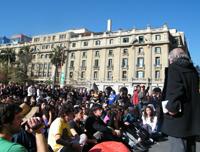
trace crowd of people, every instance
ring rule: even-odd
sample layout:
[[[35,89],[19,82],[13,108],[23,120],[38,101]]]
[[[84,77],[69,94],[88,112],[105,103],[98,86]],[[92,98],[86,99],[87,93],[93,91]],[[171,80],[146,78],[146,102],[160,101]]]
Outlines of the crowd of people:
[[[131,151],[147,151],[150,146],[164,136],[168,135],[169,145],[171,152],[196,152],[196,137],[200,135],[200,124],[199,117],[200,113],[199,76],[186,52],[180,48],[175,48],[169,54],[169,69],[166,68],[165,81],[163,91],[159,88],[155,88],[150,91],[148,86],[140,85],[135,86],[133,93],[129,95],[127,88],[123,87],[117,92],[109,87],[102,91],[95,89],[88,90],[84,88],[62,87],[56,86],[52,87],[48,85],[36,84],[29,84],[21,85],[13,83],[6,84],[0,83],[0,151],[7,152],[48,152],[90,152],[95,146],[108,141],[119,142]]]
[[[104,91],[92,90],[94,89],[89,90],[82,88],[63,87],[55,86],[52,90],[51,86],[38,84],[21,85],[13,83],[9,83],[8,85],[0,84],[0,96],[2,112],[0,109],[1,117],[9,115],[14,116],[8,120],[1,119],[0,126],[0,132],[2,132],[2,137],[0,133],[0,139],[5,139],[3,134],[4,132],[4,124],[8,123],[13,124],[12,128],[18,127],[13,122],[16,118],[16,114],[20,114],[22,118],[20,129],[18,128],[16,132],[9,132],[10,138],[6,140],[23,146],[20,147],[32,152],[38,151],[73,152],[89,151],[95,144],[105,141],[116,141],[121,142],[130,149],[141,151],[146,151],[150,145],[156,142],[161,137],[160,126],[162,118],[160,117],[161,109],[161,100],[162,96],[159,88],[154,89],[150,95],[148,87],[137,85],[134,90],[133,94],[128,94],[128,91],[126,87],[122,87],[117,94],[111,87],[107,87]],[[18,110],[13,111],[12,106]],[[38,134],[41,137],[38,139]],[[0,145],[2,145],[1,140]]]

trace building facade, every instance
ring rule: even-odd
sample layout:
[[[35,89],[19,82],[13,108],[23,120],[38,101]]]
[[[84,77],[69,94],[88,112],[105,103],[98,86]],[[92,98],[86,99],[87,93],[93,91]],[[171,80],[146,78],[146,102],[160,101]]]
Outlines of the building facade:
[[[15,45],[15,48],[18,49],[24,45],[29,45],[33,48],[32,55],[32,59],[29,70],[29,76],[38,81],[46,81],[51,79],[54,68],[50,61],[50,58],[52,54],[52,49],[58,46],[62,46],[64,49],[65,57],[65,61],[62,67],[59,67],[57,76],[59,79],[62,85],[68,84],[69,85],[73,85],[77,87],[84,87],[91,88],[92,84],[96,83],[100,91],[103,90],[109,85],[117,91],[123,86],[126,86],[132,93],[134,86],[139,85],[151,86],[151,88],[160,87],[162,89],[165,75],[164,74],[165,69],[168,65],[168,54],[171,49],[177,47],[183,47],[188,52],[187,46],[183,32],[179,32],[175,29],[170,29],[165,25],[159,28],[152,28],[148,27],[145,29],[136,29],[112,31],[111,27],[111,23],[110,21],[106,32],[92,32],[86,29],[68,30],[68,31],[44,35],[40,35],[32,37],[32,41],[30,43]]]

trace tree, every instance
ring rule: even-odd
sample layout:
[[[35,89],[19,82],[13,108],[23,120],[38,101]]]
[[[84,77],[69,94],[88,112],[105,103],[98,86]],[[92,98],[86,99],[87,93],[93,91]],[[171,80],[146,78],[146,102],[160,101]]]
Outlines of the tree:
[[[52,49],[53,53],[51,57],[49,58],[51,58],[51,62],[55,67],[53,74],[53,79],[52,84],[53,82],[53,88],[56,82],[56,80],[58,73],[58,69],[60,66],[61,68],[65,61],[65,47],[59,46],[58,46]]]
[[[27,75],[28,70],[28,66],[30,62],[31,64],[32,57],[32,53],[33,49],[29,46],[25,46],[21,48],[18,54],[19,60],[19,64],[20,64],[25,75]]]
[[[2,49],[0,52],[0,58],[1,68],[2,69],[1,72],[2,77],[4,74],[4,78],[5,80],[3,81],[9,81],[9,73],[10,71],[8,70],[12,69],[12,68],[14,64],[16,59],[16,55],[14,50],[11,48],[5,48],[7,49]]]

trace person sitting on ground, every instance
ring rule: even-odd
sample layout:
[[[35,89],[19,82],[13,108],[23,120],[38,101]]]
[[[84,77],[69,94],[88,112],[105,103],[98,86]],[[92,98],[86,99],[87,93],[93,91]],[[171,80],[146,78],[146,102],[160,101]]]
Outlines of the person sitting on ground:
[[[14,104],[8,104],[0,103],[0,151],[5,152],[27,152],[27,149],[23,146],[17,143],[11,142],[12,136],[12,135],[19,132],[21,128],[22,118],[21,114],[22,110],[18,105]],[[29,130],[35,134],[36,144],[37,148],[37,152],[46,152],[48,151],[47,144],[45,140],[44,136],[41,131],[41,122],[39,118],[36,118],[34,117],[27,120],[27,126],[29,126]]]
[[[92,139],[96,138],[98,142],[111,140],[120,141],[119,136],[118,138],[119,132],[119,131],[113,129],[108,127],[103,121],[100,117],[101,117],[102,113],[102,106],[98,104],[94,104],[92,108],[91,107],[91,112],[89,116],[86,121],[85,125],[86,133],[88,137],[88,138]]]
[[[157,116],[155,116],[155,112],[153,108],[154,108],[152,104],[151,106],[150,104],[146,106],[143,113],[142,118],[142,124],[143,128],[145,128],[148,132],[149,133],[151,138],[156,139],[157,135],[158,135],[157,130]]]
[[[81,151],[82,148],[80,144],[74,141],[73,140],[70,130],[69,124],[67,123],[72,120],[74,115],[73,110],[73,106],[72,106],[68,104],[63,104],[60,109],[59,113],[59,117],[56,118],[52,123],[49,130],[48,139],[48,144],[50,145],[54,152],[58,152],[56,151],[63,152],[77,152]]]

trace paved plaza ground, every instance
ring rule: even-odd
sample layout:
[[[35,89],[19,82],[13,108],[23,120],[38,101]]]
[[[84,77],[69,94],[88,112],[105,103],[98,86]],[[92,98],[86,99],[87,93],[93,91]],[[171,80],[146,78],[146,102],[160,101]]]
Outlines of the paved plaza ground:
[[[163,142],[158,142],[158,143],[153,145],[149,150],[149,152],[169,152],[169,147],[170,149],[169,144],[169,142],[167,141],[161,141]],[[200,152],[200,142],[197,142],[197,148],[196,152]]]

